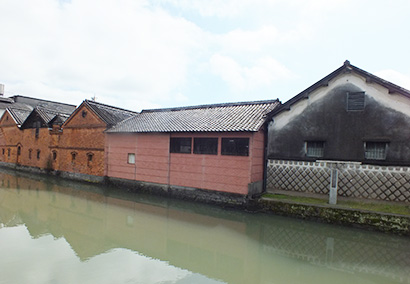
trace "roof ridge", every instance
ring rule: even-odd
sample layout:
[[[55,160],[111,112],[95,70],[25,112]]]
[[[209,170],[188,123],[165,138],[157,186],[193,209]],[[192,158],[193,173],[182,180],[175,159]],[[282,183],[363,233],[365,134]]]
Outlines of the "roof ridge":
[[[126,112],[138,114],[138,112],[133,111],[117,107],[106,104],[105,104],[91,100],[86,99],[85,102],[88,104],[94,104],[110,108],[117,110],[125,111]]]
[[[189,110],[198,109],[210,108],[223,107],[237,106],[248,105],[252,105],[267,104],[279,102],[279,99],[276,99],[272,100],[265,100],[251,101],[235,102],[223,103],[211,104],[197,105],[191,106],[175,107],[167,108],[149,109],[145,109],[140,112],[142,113],[162,112],[171,111]]]
[[[55,101],[48,100],[37,98],[30,97],[26,96],[19,95],[15,95],[11,97],[8,98],[13,98],[13,99],[15,103],[16,101],[14,99],[15,97],[19,97],[24,98],[36,100],[46,102],[55,103],[57,104],[69,106],[76,107],[76,105],[66,104],[68,103],[63,103]]]
[[[346,60],[341,67],[338,68],[310,86],[299,93],[287,101],[283,103],[280,107],[272,111],[269,115],[271,117],[285,110],[289,110],[290,106],[294,104],[300,100],[308,97],[309,93],[318,88],[322,86],[327,86],[330,80],[331,80],[338,76],[343,72],[355,72],[361,76],[366,78],[370,82],[374,82],[379,84],[383,86],[388,89],[389,93],[397,92],[406,97],[410,99],[410,91],[391,82],[381,78],[369,72],[359,68],[351,64],[350,61]]]

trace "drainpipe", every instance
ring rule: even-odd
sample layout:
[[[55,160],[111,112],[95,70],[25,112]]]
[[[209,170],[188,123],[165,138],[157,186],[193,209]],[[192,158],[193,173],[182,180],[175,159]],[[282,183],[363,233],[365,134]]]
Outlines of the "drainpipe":
[[[170,156],[170,148],[168,148],[168,172],[167,177],[168,191],[170,191],[170,165],[171,161]],[[170,147],[171,132],[170,134],[169,132],[169,136],[168,147]]]
[[[267,165],[268,157],[267,159],[268,142],[268,138],[269,122],[267,121],[264,125],[264,145],[263,162],[264,160],[263,169],[263,182],[262,193],[265,193],[266,191],[267,179]]]

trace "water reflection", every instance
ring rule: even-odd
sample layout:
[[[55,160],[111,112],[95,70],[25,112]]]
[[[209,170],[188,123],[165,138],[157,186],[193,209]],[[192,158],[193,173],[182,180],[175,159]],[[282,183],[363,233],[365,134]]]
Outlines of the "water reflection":
[[[123,193],[118,190],[39,177],[17,175],[10,173],[0,173],[0,265],[7,273],[0,273],[0,282],[29,283],[205,283],[347,283],[410,283],[410,240],[406,238],[301,221],[262,214],[250,214],[149,196]]]

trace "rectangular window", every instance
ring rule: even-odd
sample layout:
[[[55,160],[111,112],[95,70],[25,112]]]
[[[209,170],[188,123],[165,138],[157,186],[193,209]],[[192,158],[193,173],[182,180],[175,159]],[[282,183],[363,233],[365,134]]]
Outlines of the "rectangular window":
[[[192,139],[190,138],[171,138],[170,141],[170,152],[173,153],[191,153],[191,149]]]
[[[347,110],[350,111],[357,111],[364,110],[365,104],[365,93],[363,92],[348,92],[347,95]]]
[[[312,157],[319,158],[324,156],[324,141],[306,141],[305,144],[305,148],[306,156],[308,157]]]
[[[135,164],[135,154],[133,153],[128,153],[128,164]]]
[[[221,145],[221,154],[224,155],[245,156],[249,156],[249,138],[222,138]]]
[[[194,153],[197,154],[208,154],[217,155],[218,142],[218,138],[194,138]]]
[[[387,146],[387,142],[366,142],[364,143],[365,151],[365,158],[371,160],[385,160],[386,158]]]

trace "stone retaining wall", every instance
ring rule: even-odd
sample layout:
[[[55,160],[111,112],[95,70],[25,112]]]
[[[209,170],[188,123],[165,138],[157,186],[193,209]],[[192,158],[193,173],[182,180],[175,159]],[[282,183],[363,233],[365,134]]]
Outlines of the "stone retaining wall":
[[[338,196],[358,198],[373,199],[388,201],[410,202],[410,167],[393,167],[369,165],[364,165],[357,163],[325,161],[312,162],[277,160],[269,160],[267,167],[267,191],[273,192],[277,190],[294,191],[298,192],[322,194],[328,195],[330,187],[336,187]]]

